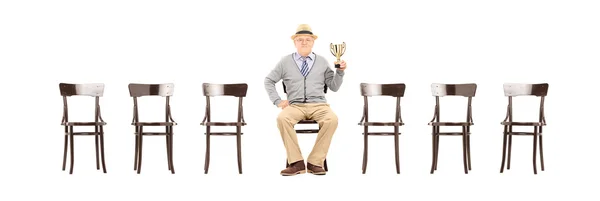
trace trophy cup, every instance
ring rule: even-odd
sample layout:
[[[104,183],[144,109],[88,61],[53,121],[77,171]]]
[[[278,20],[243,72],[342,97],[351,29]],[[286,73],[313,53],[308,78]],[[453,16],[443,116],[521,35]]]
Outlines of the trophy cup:
[[[335,68],[340,68],[340,57],[344,54],[346,49],[346,45],[344,41],[342,44],[335,44],[335,46],[332,42],[330,45],[330,49],[331,53],[335,56],[337,60],[336,61]]]

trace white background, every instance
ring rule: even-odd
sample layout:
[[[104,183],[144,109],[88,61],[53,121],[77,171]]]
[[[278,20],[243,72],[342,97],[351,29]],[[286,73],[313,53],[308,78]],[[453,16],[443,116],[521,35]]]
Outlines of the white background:
[[[596,1],[393,1],[284,1],[23,1],[0,2],[0,57],[2,92],[0,163],[1,200],[31,200],[50,199],[73,200],[140,199],[149,200],[218,200],[241,199],[278,200],[282,199],[303,200],[344,198],[428,200],[432,199],[475,200],[550,198],[581,200],[599,199],[592,191],[598,178],[598,134],[595,128],[597,84],[594,80],[600,51],[599,6]],[[347,51],[343,58],[349,63],[341,90],[326,95],[340,119],[328,156],[330,171],[326,176],[302,175],[282,178],[278,173],[284,168],[285,152],[274,120],[281,110],[271,105],[262,82],[279,59],[295,50],[290,37],[300,23],[308,23],[319,37],[313,50],[334,62],[328,48],[330,43],[347,42]],[[544,129],[545,172],[532,173],[532,137],[514,137],[512,169],[500,174],[502,136],[499,122],[504,118],[507,101],[501,88],[504,82],[550,83],[546,107],[548,126]],[[103,115],[108,124],[105,129],[107,175],[95,169],[93,137],[76,137],[75,174],[61,171],[63,146],[62,103],[58,88],[60,82],[80,83],[99,82],[107,85],[101,102]],[[429,85],[433,83],[478,83],[477,96],[473,99],[472,172],[463,174],[460,137],[444,137],[440,140],[439,170],[431,176],[431,129],[427,125],[433,114],[434,101]],[[142,175],[133,171],[134,139],[131,123],[133,102],[128,93],[127,84],[132,83],[175,83],[175,94],[172,100],[173,117],[179,124],[174,130],[174,176],[167,169],[165,143],[162,137],[145,137]],[[361,174],[362,152],[362,127],[357,126],[362,110],[359,83],[407,83],[406,96],[402,102],[405,126],[401,128],[401,175],[394,170],[393,137],[370,137],[368,174]],[[203,118],[205,101],[200,87],[204,83],[249,83],[248,95],[244,103],[247,126],[243,128],[243,175],[237,174],[235,137],[213,137],[210,174],[203,174],[205,144],[204,127],[198,125]],[[394,99],[376,97],[371,103],[371,121],[393,121]],[[442,101],[442,117],[446,120],[464,120],[466,99],[450,98]],[[93,98],[71,98],[71,120],[91,120],[93,116]],[[214,102],[215,120],[235,121],[236,100],[226,97]],[[538,100],[533,98],[515,99],[516,120],[535,120]],[[162,120],[163,103],[160,98],[142,99],[142,120]],[[299,136],[304,156],[310,152],[316,135]]]

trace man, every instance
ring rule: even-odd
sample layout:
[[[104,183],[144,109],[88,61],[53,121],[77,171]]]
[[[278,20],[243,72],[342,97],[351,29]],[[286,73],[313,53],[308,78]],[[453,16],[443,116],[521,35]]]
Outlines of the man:
[[[291,37],[294,42],[297,52],[283,57],[266,77],[264,82],[265,88],[272,103],[282,109],[277,119],[277,124],[286,150],[289,167],[281,171],[281,175],[288,176],[309,172],[318,175],[324,175],[323,163],[325,159],[334,133],[338,124],[338,118],[329,106],[325,98],[324,89],[325,85],[332,91],[338,91],[343,81],[344,71],[346,67],[346,61],[340,61],[340,67],[333,71],[325,58],[311,51],[314,43],[318,36],[314,35],[310,26],[302,23],[297,29],[295,34]],[[320,129],[313,149],[307,159],[306,166],[298,144],[294,127],[299,121],[305,119],[310,119],[318,122]],[[276,90],[275,84],[281,80],[285,83],[288,100],[282,100]]]

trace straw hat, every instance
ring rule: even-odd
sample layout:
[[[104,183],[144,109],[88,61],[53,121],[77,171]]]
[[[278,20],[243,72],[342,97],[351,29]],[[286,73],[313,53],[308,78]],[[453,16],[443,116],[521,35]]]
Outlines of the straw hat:
[[[291,39],[293,39],[298,36],[303,35],[307,35],[312,36],[315,40],[316,38],[317,40],[318,36],[313,34],[311,27],[307,24],[300,24],[297,28],[295,34],[291,36]]]

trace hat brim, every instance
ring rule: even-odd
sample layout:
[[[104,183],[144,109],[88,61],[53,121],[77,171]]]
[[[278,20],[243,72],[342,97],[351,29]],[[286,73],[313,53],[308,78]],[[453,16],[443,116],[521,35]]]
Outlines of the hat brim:
[[[317,35],[311,34],[295,34],[291,36],[291,38],[292,40],[296,38],[298,36],[310,36],[314,38],[315,39],[319,38],[318,37]]]

